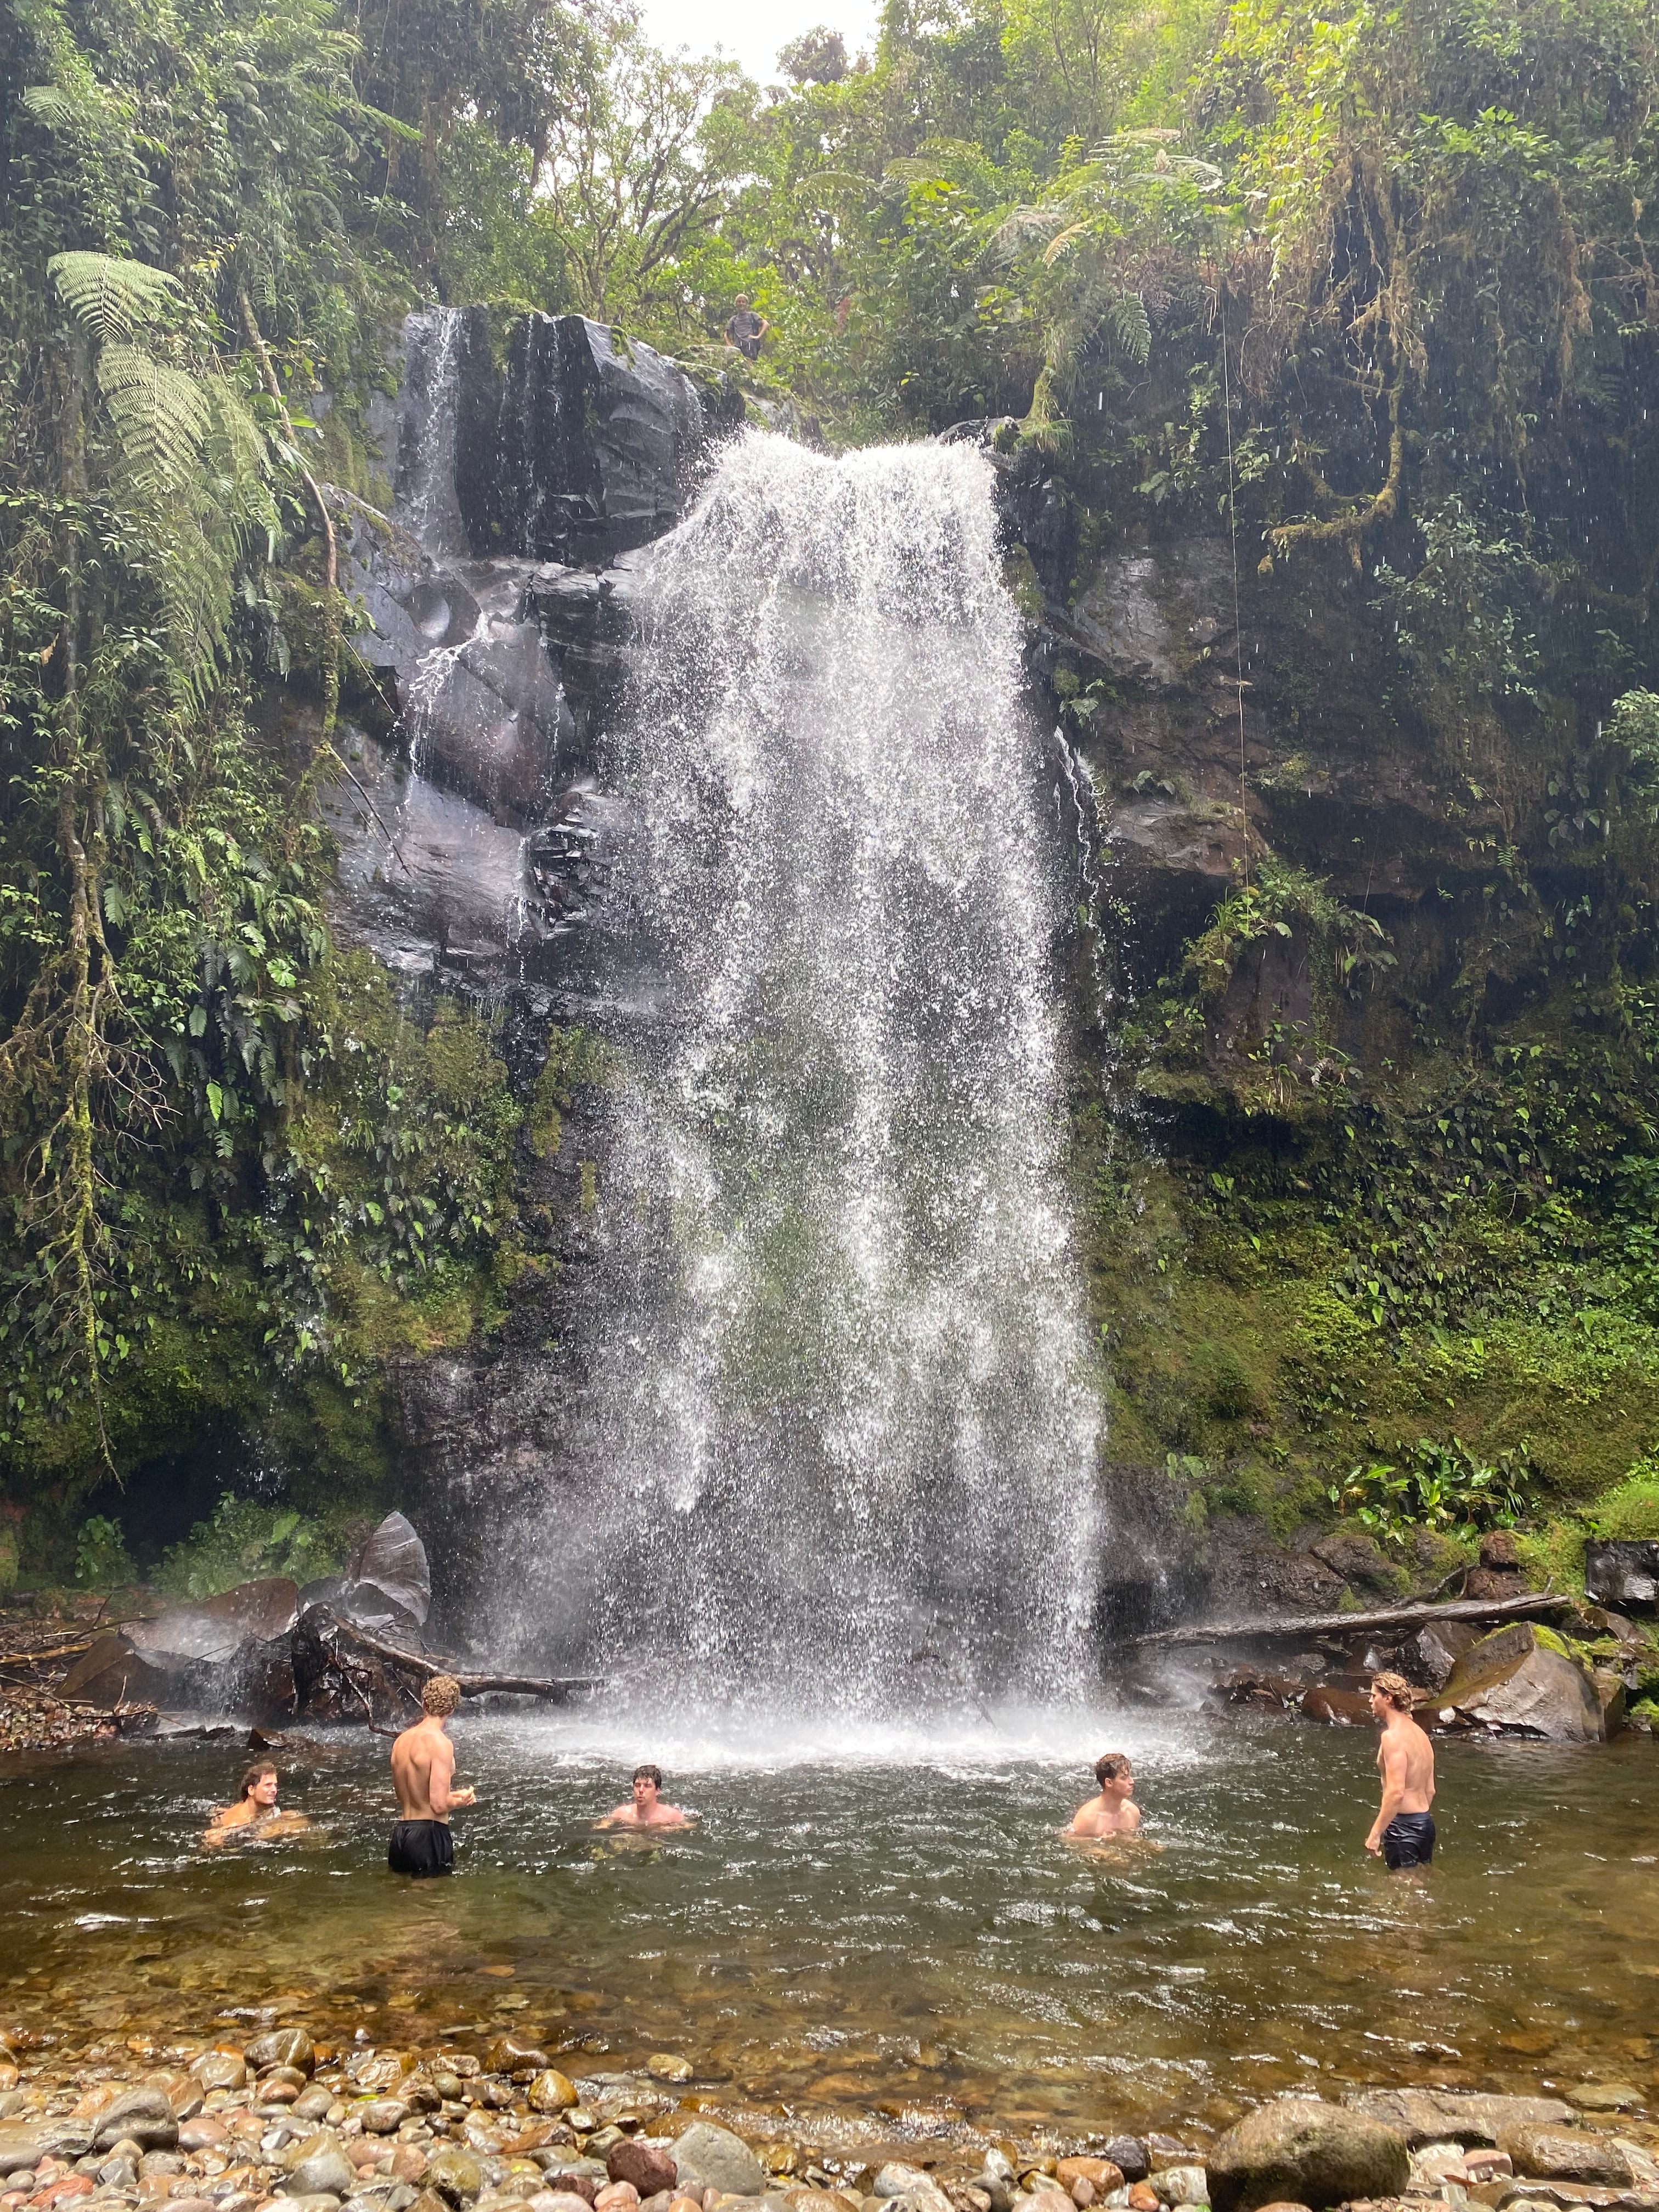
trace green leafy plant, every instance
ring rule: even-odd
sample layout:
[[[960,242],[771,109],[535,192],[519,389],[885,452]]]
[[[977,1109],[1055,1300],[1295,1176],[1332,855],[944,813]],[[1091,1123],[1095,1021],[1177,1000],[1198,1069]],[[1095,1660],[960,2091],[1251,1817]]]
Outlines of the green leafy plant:
[[[1500,1453],[1495,1463],[1486,1462],[1455,1435],[1448,1441],[1420,1437],[1401,1464],[1372,1462],[1353,1467],[1345,1481],[1328,1486],[1328,1500],[1341,1512],[1351,1515],[1380,1540],[1401,1548],[1419,1528],[1447,1534],[1511,1526],[1528,1508],[1532,1478],[1525,1446]]]
[[[137,1575],[120,1524],[111,1517],[98,1516],[83,1520],[78,1533],[76,1548],[75,1579],[82,1588],[110,1589],[134,1582]]]
[[[168,1593],[198,1599],[214,1595],[246,1580],[283,1575],[301,1583],[337,1572],[349,1547],[349,1532],[283,1505],[270,1506],[225,1493],[210,1515],[193,1527],[187,1537],[167,1550],[154,1579]]]

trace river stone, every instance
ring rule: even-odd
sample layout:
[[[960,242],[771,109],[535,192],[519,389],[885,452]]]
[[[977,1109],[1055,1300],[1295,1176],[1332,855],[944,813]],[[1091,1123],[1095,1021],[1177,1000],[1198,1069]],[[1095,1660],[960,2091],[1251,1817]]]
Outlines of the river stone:
[[[1569,2101],[1580,2111],[1590,2112],[1620,2112],[1636,2110],[1644,2103],[1643,2091],[1628,2083],[1601,2082],[1582,2084],[1568,2092]]]
[[[392,2098],[376,2098],[356,2108],[356,2114],[365,2132],[378,2135],[392,2135],[411,2116],[409,2106],[400,2100]]]
[[[653,2079],[667,2083],[677,2084],[688,2081],[693,2078],[695,2069],[690,2061],[677,2053],[656,2052],[647,2057],[646,2072]]]
[[[1147,2148],[1139,2138],[1126,2136],[1110,2138],[1103,2147],[1102,2156],[1119,2168],[1124,2183],[1131,2184],[1146,2179],[1150,2170]]]
[[[341,2199],[331,2192],[319,2192],[285,2198],[284,2203],[289,2212],[339,2212]]]
[[[1447,2138],[1467,2145],[1495,2145],[1505,2130],[1527,2125],[1546,2126],[1571,2120],[1573,2109],[1560,2100],[1541,2097],[1510,2097],[1477,2093],[1409,2088],[1352,2092],[1344,2100],[1349,2108],[1395,2128],[1413,2148]]]
[[[258,2072],[276,2067],[293,2068],[308,2077],[315,2068],[315,2052],[310,2036],[298,2027],[271,2031],[254,2039],[247,2047],[245,2057],[247,2064]]]
[[[1628,2156],[1612,2138],[1589,2131],[1534,2125],[1516,2125],[1503,2131],[1498,2146],[1509,2154],[1516,2173],[1543,2180],[1568,2180],[1626,2187],[1636,2179]]]
[[[337,2143],[309,2151],[290,2171],[282,2190],[285,2195],[304,2197],[324,2193],[341,2198],[353,2193],[356,2186],[356,2170]]]
[[[580,2103],[579,2092],[568,2076],[556,2069],[545,2066],[529,2087],[527,2100],[532,2111],[539,2112],[562,2112],[575,2108]]]
[[[1405,2138],[1398,2130],[1358,2112],[1309,2097],[1289,2096],[1259,2108],[1224,2135],[1211,2150],[1207,2172],[1209,2200],[1218,2212],[1252,2212],[1273,2201],[1295,2200],[1317,2209],[1356,2199],[1399,2197],[1410,2179],[1410,2158]]]
[[[92,2149],[109,2149],[125,2137],[130,2137],[143,2149],[173,2148],[178,2142],[179,2124],[169,2097],[159,2087],[145,2085],[124,2091],[95,2118]]]
[[[564,2184],[561,2176],[561,2186],[540,2190],[529,2201],[537,2212],[591,2212],[592,2198]]]
[[[428,2188],[457,2206],[477,2197],[484,2187],[484,2172],[480,2160],[472,2153],[456,2144],[444,2144],[433,2153],[428,2167]]]
[[[502,2034],[490,2045],[485,2061],[486,2070],[505,2074],[529,2070],[539,2071],[547,2069],[549,2062],[544,2051],[525,2039],[511,2034]]]
[[[1098,2194],[1105,2194],[1124,2185],[1125,2176],[1121,2168],[1107,2156],[1078,2155],[1057,2160],[1057,2178],[1063,2187],[1068,2189],[1079,2179],[1088,2180]]]
[[[875,2173],[871,2192],[881,2198],[896,2197],[908,2193],[917,2185],[929,2184],[930,2177],[920,2168],[898,2161],[889,2161]]]
[[[1197,2165],[1184,2165],[1160,2169],[1152,2175],[1151,2185],[1162,2203],[1170,2206],[1209,2203],[1209,2189],[1206,2168]]]
[[[190,2073],[204,2091],[217,2089],[236,2091],[246,2086],[248,2077],[246,2063],[240,2053],[228,2051],[214,2050],[204,2053],[191,2063]]]
[[[678,2175],[675,2156],[665,2148],[641,2139],[626,2140],[613,2146],[605,2161],[611,2181],[632,2184],[641,2200],[675,2187]]]
[[[675,2140],[672,2147],[678,2179],[730,2194],[757,2197],[765,2191],[768,2180],[758,2160],[739,2136],[714,2123],[698,2119]]]
[[[1600,1741],[1606,1733],[1601,1703],[1587,1671],[1541,1641],[1533,1623],[1519,1620],[1479,1641],[1460,1661],[1437,1697],[1439,1704],[1480,1724],[1516,1729],[1557,1742]]]

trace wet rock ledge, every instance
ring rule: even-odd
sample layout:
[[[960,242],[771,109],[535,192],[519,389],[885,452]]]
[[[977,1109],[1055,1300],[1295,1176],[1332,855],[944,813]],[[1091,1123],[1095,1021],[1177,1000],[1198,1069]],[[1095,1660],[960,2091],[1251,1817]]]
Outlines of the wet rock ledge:
[[[659,2052],[640,2074],[572,2080],[527,2038],[500,2034],[481,2051],[318,2045],[302,2027],[283,2027],[246,2040],[104,2043],[75,2054],[43,2049],[21,2033],[0,2033],[0,2207],[9,2212],[1080,2212],[1096,2205],[1119,2212],[1290,2212],[1346,2205],[1372,2212],[1452,2212],[1472,2204],[1499,2212],[1659,2212],[1658,2130],[1638,2118],[1586,2125],[1585,2112],[1628,2114],[1640,2093],[1613,2082],[1583,2086],[1575,2100],[1405,2088],[1357,2091],[1343,2105],[1293,2094],[1257,2108],[1203,2151],[1168,2136],[1092,2133],[1073,2143],[1020,2142],[976,2130],[939,2141],[848,2142],[846,2124],[756,2129],[725,2125],[716,2098],[697,2094],[690,2059]]]

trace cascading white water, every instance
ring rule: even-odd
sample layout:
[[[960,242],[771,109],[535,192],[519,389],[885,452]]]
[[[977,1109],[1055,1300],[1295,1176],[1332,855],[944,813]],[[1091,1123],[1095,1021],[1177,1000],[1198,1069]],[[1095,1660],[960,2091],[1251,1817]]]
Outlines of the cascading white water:
[[[403,407],[406,426],[398,457],[395,519],[427,552],[439,556],[468,550],[455,485],[458,394],[464,313],[455,308],[436,307],[411,313],[404,325],[406,365]]]
[[[1063,907],[1040,739],[1020,701],[1018,617],[1000,580],[988,461],[968,446],[914,445],[829,458],[753,433],[730,447],[690,517],[653,553],[634,591],[635,681],[612,770],[638,825],[623,861],[660,995],[631,1044],[596,1218],[609,1287],[592,1352],[592,1461],[561,1494],[541,1578],[574,1650],[631,1679],[643,1698],[890,1712],[953,1685],[984,1694],[1053,1694],[1079,1680],[1099,1543],[1093,1492],[1101,1410],[1063,1192],[1060,1032],[1049,950]]]

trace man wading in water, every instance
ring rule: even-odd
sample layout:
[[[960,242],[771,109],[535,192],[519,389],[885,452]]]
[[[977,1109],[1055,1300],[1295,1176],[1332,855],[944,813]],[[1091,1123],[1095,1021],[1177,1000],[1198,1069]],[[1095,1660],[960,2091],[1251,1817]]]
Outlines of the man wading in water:
[[[653,1765],[643,1765],[635,1770],[632,1781],[632,1801],[616,1808],[595,1824],[598,1828],[624,1827],[683,1827],[690,1825],[689,1816],[680,1808],[660,1802],[659,1795],[664,1781],[660,1769]]]
[[[1433,1747],[1427,1735],[1411,1716],[1411,1687],[1399,1674],[1386,1672],[1374,1675],[1370,1692],[1370,1711],[1384,1728],[1376,1762],[1382,1778],[1382,1804],[1364,1843],[1368,1852],[1381,1856],[1390,1871],[1430,1864],[1436,1838],[1431,1809],[1435,1792]]]
[[[452,1807],[474,1805],[477,1798],[472,1788],[452,1789],[456,1753],[446,1733],[446,1723],[459,1705],[461,1690],[453,1677],[441,1673],[427,1680],[422,1693],[423,1719],[396,1737],[391,1755],[391,1767],[401,1817],[392,1831],[387,1859],[391,1870],[419,1877],[450,1875],[453,1867],[453,1847],[447,1817]]]
[[[1134,1784],[1131,1762],[1127,1753],[1104,1754],[1095,1765],[1099,1793],[1079,1808],[1063,1833],[1071,1837],[1094,1838],[1136,1833],[1140,1826],[1141,1813],[1133,1801]]]

